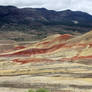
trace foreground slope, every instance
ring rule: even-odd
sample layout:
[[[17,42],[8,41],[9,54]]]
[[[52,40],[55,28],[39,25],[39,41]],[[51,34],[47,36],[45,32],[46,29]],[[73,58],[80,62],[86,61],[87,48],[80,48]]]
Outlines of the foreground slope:
[[[6,51],[0,53],[0,92],[24,92],[31,88],[31,89],[46,88],[50,90],[52,92],[92,92],[92,31],[89,32],[80,36],[76,36],[68,34],[62,34],[64,35],[58,34],[52,35],[42,40],[39,40],[36,42],[28,44],[23,45],[25,44],[20,45],[16,43],[12,44],[11,42],[11,46],[13,46],[13,48],[9,48],[8,52]]]

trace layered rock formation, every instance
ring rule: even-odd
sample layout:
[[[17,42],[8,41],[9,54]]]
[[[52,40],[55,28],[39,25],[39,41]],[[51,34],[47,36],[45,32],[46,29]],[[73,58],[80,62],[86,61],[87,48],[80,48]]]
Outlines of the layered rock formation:
[[[23,46],[15,47],[14,51],[11,51],[7,53],[8,52],[4,53],[2,53],[1,52],[0,57],[13,57],[12,61],[17,62],[24,63],[33,62],[37,62],[52,61],[50,62],[55,61],[73,61],[83,59],[92,59],[92,31],[89,32],[80,36],[76,36],[78,37],[68,34],[62,34],[64,35],[57,34],[49,36],[48,37],[44,39],[29,45],[25,47],[26,46]],[[25,58],[20,58],[20,57],[24,57]]]

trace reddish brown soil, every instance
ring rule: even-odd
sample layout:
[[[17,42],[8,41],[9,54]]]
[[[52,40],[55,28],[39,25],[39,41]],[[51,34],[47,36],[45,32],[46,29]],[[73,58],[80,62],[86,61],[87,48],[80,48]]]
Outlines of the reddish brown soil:
[[[18,46],[13,49],[17,50],[24,49],[26,47],[22,46]]]
[[[13,54],[8,54],[0,55],[1,58],[2,56],[5,57],[20,56],[29,56],[39,54],[45,54],[50,53],[56,51],[60,49],[60,51],[64,48],[68,49],[71,48],[76,47],[73,49],[80,49],[79,53],[80,53],[81,49],[82,49],[88,46],[89,44],[90,49],[92,47],[92,43],[86,44],[87,43],[82,44],[84,43],[80,44],[82,43],[67,44],[64,42],[72,37],[72,36],[73,35],[66,34],[62,35],[59,35],[61,36],[57,37],[50,41],[41,42],[36,45],[42,45],[43,43],[44,46],[41,48],[33,48],[29,49],[16,52],[12,53]],[[12,60],[15,62],[27,63],[30,62],[39,62],[48,61],[52,61],[54,60],[45,59],[34,58],[30,59],[22,59],[24,60],[20,59],[18,59]],[[80,59],[92,59],[92,56],[79,56],[79,55],[78,53],[77,55],[71,58],[62,58],[61,61],[68,61],[72,60],[72,61]],[[14,49],[18,50],[26,48],[23,46],[19,46]],[[46,47],[48,48],[44,47],[45,46],[50,45],[55,42],[56,42],[57,42],[57,44],[53,44],[51,47]]]
[[[29,59],[14,59],[13,62],[16,62],[24,64],[27,63],[32,62],[36,62],[34,63],[39,62],[53,62],[53,60],[48,59],[36,58],[33,58]]]

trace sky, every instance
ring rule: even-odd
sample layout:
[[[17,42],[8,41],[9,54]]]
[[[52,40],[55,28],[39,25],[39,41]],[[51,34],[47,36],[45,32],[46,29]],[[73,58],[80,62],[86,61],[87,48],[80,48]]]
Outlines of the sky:
[[[63,10],[70,9],[74,11],[83,11],[88,13],[92,15],[92,0],[0,0],[0,5],[12,5],[16,6],[20,8],[26,7],[39,8],[46,8],[50,10],[62,11]]]

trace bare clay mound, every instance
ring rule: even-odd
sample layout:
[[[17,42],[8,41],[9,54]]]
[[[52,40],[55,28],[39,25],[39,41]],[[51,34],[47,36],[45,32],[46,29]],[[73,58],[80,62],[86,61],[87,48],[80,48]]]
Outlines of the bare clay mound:
[[[40,63],[31,63],[20,65],[22,64],[18,64],[12,63],[10,66],[10,62],[7,62],[10,67],[8,66],[4,62],[4,65],[6,65],[4,69],[6,70],[3,70],[3,66],[0,70],[1,77],[0,78],[0,90],[5,90],[1,92],[9,92],[7,91],[13,92],[17,91],[15,92],[21,91],[19,92],[24,92],[31,88],[34,89],[42,88],[46,88],[50,90],[51,92],[55,91],[56,92],[60,91],[61,92],[84,92],[85,89],[86,91],[87,92],[91,92],[92,90],[92,78],[91,80],[92,73],[91,68],[92,70],[92,66],[82,64],[74,63],[63,62],[63,63],[58,62],[46,63],[48,62]],[[11,66],[13,66],[12,68],[11,70]]]
[[[91,41],[92,39],[90,34],[92,34],[92,32],[90,32],[88,33],[83,35],[75,38],[75,37],[69,34],[66,34],[62,35],[58,34],[51,36],[48,37],[42,40],[23,46],[15,46],[18,44],[16,43],[10,45],[15,47],[13,48],[11,47],[10,46],[8,51],[0,53],[0,92],[24,92],[31,88],[34,89],[42,88],[46,88],[50,90],[52,92],[92,92],[92,66],[91,62],[92,58],[92,46]],[[86,38],[90,40],[87,41]]]

